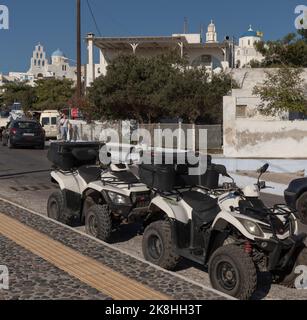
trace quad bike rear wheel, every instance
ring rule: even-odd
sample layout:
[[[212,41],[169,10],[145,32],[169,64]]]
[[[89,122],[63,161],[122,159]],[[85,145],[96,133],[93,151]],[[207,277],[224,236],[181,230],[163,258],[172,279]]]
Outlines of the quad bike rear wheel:
[[[236,245],[227,245],[222,247],[221,247],[214,252],[209,262],[209,275],[211,283],[214,289],[234,297],[241,300],[249,300],[255,291],[257,286],[257,274],[255,265],[251,257],[240,247]]]
[[[64,194],[60,191],[56,191],[49,197],[48,202],[47,209],[47,213],[48,217],[52,219],[60,222],[67,225],[72,225],[72,218],[65,214],[65,208],[66,210],[65,203],[65,199]]]
[[[86,233],[94,237],[106,242],[110,240],[112,232],[112,218],[111,213],[107,205],[94,205],[86,212],[85,223]]]
[[[180,256],[176,254],[173,244],[172,237],[172,233],[171,226],[170,222],[166,221],[156,221],[148,226],[145,230],[143,237],[142,247],[143,249],[143,254],[146,260],[163,268],[169,270],[174,270],[180,259]]]
[[[289,272],[281,273],[274,275],[275,281],[275,283],[282,285],[289,288],[294,288],[295,286],[295,282],[299,275],[295,272],[297,267],[300,266],[306,266],[307,268],[307,247],[303,247],[299,253],[296,259],[293,267],[291,271]]]

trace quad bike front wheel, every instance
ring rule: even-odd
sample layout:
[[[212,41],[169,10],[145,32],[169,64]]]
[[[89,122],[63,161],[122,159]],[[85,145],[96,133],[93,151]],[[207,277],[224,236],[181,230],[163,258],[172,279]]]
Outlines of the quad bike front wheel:
[[[85,223],[86,233],[94,237],[106,242],[110,241],[112,230],[112,218],[111,213],[107,205],[94,205],[86,212]]]
[[[227,245],[222,247],[221,247],[214,252],[209,262],[209,275],[211,283],[214,289],[234,297],[241,300],[249,300],[255,291],[257,286],[257,274],[255,265],[252,259],[241,247],[234,245]]]
[[[151,224],[146,228],[143,236],[143,240],[142,244],[143,254],[146,260],[165,269],[169,270],[173,270],[179,262],[180,258],[176,253],[173,246],[171,226],[168,221],[158,221]]]
[[[294,288],[296,280],[299,276],[300,275],[296,273],[297,266],[306,266],[307,268],[307,247],[304,246],[300,251],[296,258],[295,262],[293,266],[292,270],[291,270],[287,272],[276,274],[274,276],[275,280],[275,284],[276,283],[289,288]]]
[[[65,206],[65,199],[64,194],[60,191],[56,191],[49,197],[47,207],[47,213],[48,217],[52,219],[60,222],[67,225],[71,225],[72,223],[72,218],[66,215],[65,212],[66,207]]]

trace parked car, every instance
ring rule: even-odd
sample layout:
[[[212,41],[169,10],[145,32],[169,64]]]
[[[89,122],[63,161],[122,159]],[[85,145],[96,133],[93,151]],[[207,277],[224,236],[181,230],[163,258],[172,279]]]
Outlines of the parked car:
[[[302,178],[293,180],[289,185],[284,194],[287,205],[292,208],[297,210],[299,218],[300,219],[302,223],[307,225],[307,176],[306,178]]]
[[[59,112],[55,110],[48,110],[43,112],[42,112],[40,116],[40,123],[44,129],[46,138],[51,139],[56,139],[59,133],[57,123],[58,125],[58,120],[60,116]]]
[[[16,120],[10,122],[2,132],[2,142],[3,146],[8,146],[9,148],[13,148],[16,146],[27,146],[38,147],[41,149],[45,149],[45,133],[41,125],[37,121],[27,120]]]

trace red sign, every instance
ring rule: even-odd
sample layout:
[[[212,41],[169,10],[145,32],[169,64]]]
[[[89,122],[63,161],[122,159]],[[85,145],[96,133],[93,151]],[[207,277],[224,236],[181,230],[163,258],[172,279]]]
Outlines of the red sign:
[[[79,113],[79,109],[77,108],[72,108],[71,111],[71,116],[74,120],[74,118],[78,118]]]

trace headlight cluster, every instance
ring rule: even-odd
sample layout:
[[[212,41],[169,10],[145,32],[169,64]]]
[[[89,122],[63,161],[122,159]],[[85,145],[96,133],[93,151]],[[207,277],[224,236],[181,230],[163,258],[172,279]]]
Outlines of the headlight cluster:
[[[108,195],[112,202],[117,205],[129,205],[130,203],[130,199],[128,197],[112,192],[108,192]]]
[[[239,219],[240,221],[243,225],[246,230],[251,234],[258,237],[264,237],[264,233],[263,232],[257,223],[254,222],[249,220],[243,219]]]

